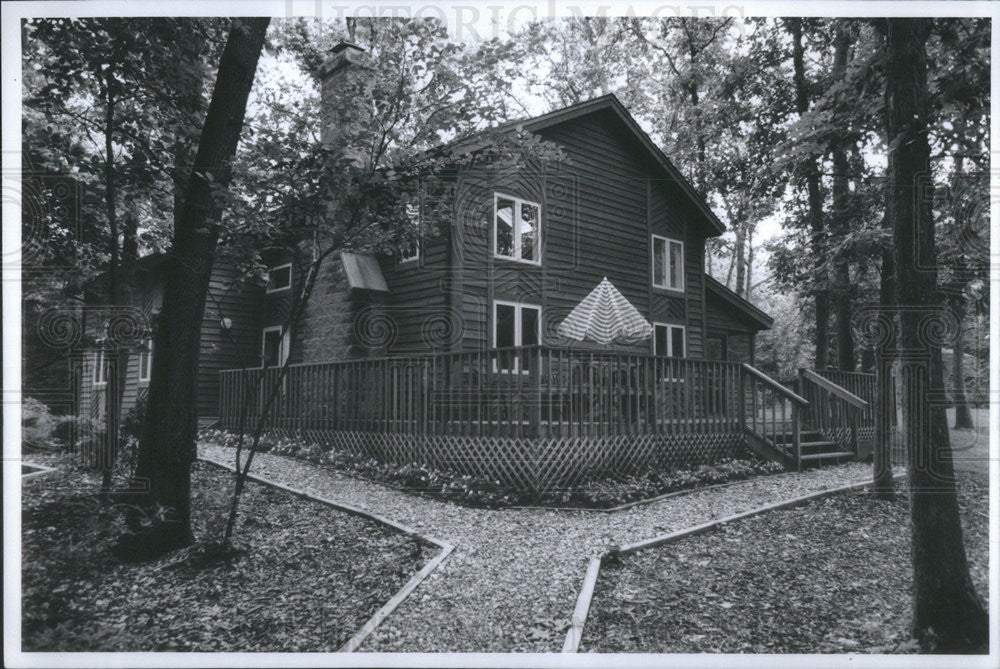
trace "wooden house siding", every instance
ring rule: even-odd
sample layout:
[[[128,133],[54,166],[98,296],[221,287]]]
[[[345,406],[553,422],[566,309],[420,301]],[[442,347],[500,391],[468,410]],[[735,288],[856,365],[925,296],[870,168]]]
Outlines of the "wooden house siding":
[[[455,248],[456,268],[455,303],[461,305],[465,330],[461,341],[464,351],[491,347],[492,305],[497,300],[541,305],[544,343],[565,343],[555,332],[556,325],[606,276],[650,321],[683,324],[687,330],[689,356],[702,357],[704,231],[687,223],[691,214],[656,176],[654,163],[642,157],[644,151],[610,112],[591,115],[541,131],[542,138],[561,144],[570,161],[558,170],[533,165],[513,174],[486,170],[464,173],[458,186],[458,201],[462,204],[456,224]],[[541,207],[541,262],[538,266],[493,256],[493,200],[496,192],[538,202]],[[682,240],[685,245],[685,284],[683,294],[652,287],[650,233]],[[625,348],[648,352],[650,343]]]
[[[416,353],[446,350],[453,344],[460,318],[450,311],[447,294],[449,282],[451,221],[423,221],[429,234],[421,241],[418,260],[400,263],[393,258],[382,258],[380,264],[385,279],[390,289],[384,300],[384,316],[395,332],[392,342],[387,351],[392,354]]]
[[[516,170],[489,165],[461,168],[454,175],[453,221],[423,221],[432,232],[422,243],[419,260],[402,263],[382,256],[378,261],[388,289],[387,294],[349,288],[339,262],[330,262],[299,327],[293,362],[316,362],[385,355],[489,350],[493,345],[493,308],[497,301],[540,306],[543,343],[588,348],[588,343],[566,341],[555,332],[559,323],[606,276],[650,322],[685,326],[685,355],[696,359],[706,357],[706,334],[714,324],[740,321],[739,310],[723,303],[721,313],[708,313],[704,269],[705,238],[718,232],[718,225],[666,164],[612,107],[603,107],[534,130],[541,138],[560,145],[568,158],[562,165],[530,163]],[[494,256],[494,197],[500,194],[540,205],[540,263],[525,262]],[[652,234],[684,242],[683,291],[673,291],[652,285]],[[288,310],[280,299],[265,298],[264,324],[279,324]],[[654,345],[649,341],[616,349],[646,353]]]
[[[199,416],[212,417],[218,414],[219,392],[219,371],[242,367],[248,359],[260,360],[252,355],[259,350],[259,333],[261,317],[261,288],[237,282],[239,274],[232,262],[220,257],[213,267],[201,330],[201,349],[197,382],[197,397]],[[156,264],[148,269],[140,266],[134,303],[145,315],[148,322],[153,325],[162,305],[164,282],[164,265]],[[97,352],[92,348],[83,353],[81,382],[79,388],[81,415],[99,418],[104,415],[106,386],[95,385],[94,378]],[[148,390],[148,381],[139,381],[139,351],[132,351],[129,356],[124,390],[122,412],[127,413]],[[93,340],[104,336],[100,304],[91,301],[90,313],[86,318],[85,329],[88,339]],[[222,330],[221,321],[225,317],[233,321],[229,332]]]
[[[211,275],[201,331],[201,352],[199,358],[198,387],[198,408],[200,417],[213,417],[218,415],[219,390],[219,372],[223,370],[259,364],[262,288],[243,281],[235,263],[224,257],[217,259]],[[222,326],[222,318],[230,318],[231,326],[227,332]]]

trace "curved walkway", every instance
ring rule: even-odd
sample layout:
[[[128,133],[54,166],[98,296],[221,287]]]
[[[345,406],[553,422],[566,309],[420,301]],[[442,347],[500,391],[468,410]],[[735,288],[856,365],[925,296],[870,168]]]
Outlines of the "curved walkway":
[[[580,511],[475,509],[410,494],[295,459],[267,454],[256,454],[252,471],[257,475],[378,514],[456,545],[450,557],[362,644],[360,651],[401,652],[560,652],[576,601],[578,591],[590,558],[605,551],[610,544],[627,544],[793,497],[872,478],[870,465],[852,463],[824,469],[762,477],[720,488],[698,491],[613,513]],[[204,443],[199,445],[200,454],[231,463],[234,450]]]

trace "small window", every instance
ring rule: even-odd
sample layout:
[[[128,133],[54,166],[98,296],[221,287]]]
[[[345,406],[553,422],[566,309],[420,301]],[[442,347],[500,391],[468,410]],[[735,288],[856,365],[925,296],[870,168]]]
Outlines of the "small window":
[[[267,293],[273,293],[291,289],[291,263],[287,263],[269,268],[268,272]]]
[[[107,384],[108,370],[108,363],[105,354],[103,341],[99,341],[95,354],[95,363],[93,377],[93,386],[103,386]]]
[[[541,343],[541,328],[540,307],[533,305],[502,302],[494,302],[494,335],[493,340],[495,348],[507,348],[521,346],[533,346]],[[505,356],[501,353],[499,363],[495,368],[499,367],[501,371],[509,371],[518,369],[520,365],[519,357],[511,355]]]
[[[400,264],[419,260],[420,252],[420,238],[421,222],[419,205],[413,204],[407,204],[406,209],[409,224],[413,227],[415,231],[413,240],[405,240],[400,248],[399,259]]]
[[[153,343],[151,339],[146,339],[144,342],[139,354],[139,382],[149,382],[151,377],[151,367],[153,347]]]
[[[652,278],[654,287],[683,292],[684,288],[684,251],[683,242],[662,237],[657,235],[652,235]]]
[[[660,324],[658,323],[654,325],[654,336],[653,340],[654,350],[654,355],[660,356],[677,357],[685,357],[686,352],[685,331],[684,326],[678,325]]]
[[[505,195],[495,194],[494,205],[494,256],[536,264],[540,263],[540,204]]]
[[[272,327],[264,328],[262,338],[262,367],[270,367],[283,366],[288,356],[288,351],[289,337],[286,331],[283,337],[281,325]]]

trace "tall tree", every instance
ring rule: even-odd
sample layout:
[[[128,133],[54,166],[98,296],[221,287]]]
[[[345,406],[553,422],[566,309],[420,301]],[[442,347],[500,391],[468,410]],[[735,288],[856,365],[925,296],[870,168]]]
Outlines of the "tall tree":
[[[200,347],[200,331],[220,227],[220,200],[228,187],[250,93],[269,22],[269,18],[233,19],[220,64],[186,192],[181,216],[176,219],[172,245],[169,253],[160,323],[157,329],[146,420],[137,458],[136,482],[147,487],[140,504],[150,520],[137,531],[122,536],[116,546],[116,553],[124,559],[148,559],[193,541],[190,517],[190,468],[194,459],[197,424],[196,385]],[[139,524],[133,516],[133,529]]]
[[[212,30],[214,20],[101,18],[97,19],[41,19],[25,25],[25,60],[32,75],[26,79],[25,114],[26,140],[48,170],[68,172],[101,195],[101,206],[88,207],[86,217],[104,223],[93,239],[99,240],[102,270],[96,287],[102,301],[98,318],[106,323],[100,344],[107,367],[102,458],[102,490],[109,492],[117,447],[121,408],[130,353],[143,341],[148,324],[135,304],[135,275],[143,234],[156,237],[164,222],[157,212],[171,208],[162,185],[170,179],[169,170],[162,168],[177,129],[190,123],[191,110],[201,102],[197,83],[203,75],[200,59],[206,33]],[[70,151],[60,150],[68,141]]]
[[[989,640],[988,616],[972,584],[962,536],[948,428],[944,408],[932,400],[943,395],[944,386],[940,339],[934,336],[943,314],[937,283],[934,218],[926,190],[932,187],[928,134],[927,40],[932,26],[929,19],[900,19],[880,21],[886,40],[886,90],[888,165],[887,217],[893,227],[901,352],[905,352],[904,375],[904,417],[907,448],[914,583],[914,612],[912,632],[924,651],[945,653],[984,652]]]
[[[251,120],[259,129],[241,151],[245,158],[237,225],[226,226],[226,246],[241,248],[244,256],[255,256],[263,246],[282,248],[294,261],[297,287],[282,330],[296,332],[329,259],[342,251],[396,256],[400,249],[448,232],[456,213],[454,170],[469,166],[468,178],[483,164],[492,169],[523,169],[530,164],[561,160],[557,147],[524,132],[475,131],[496,113],[490,78],[478,76],[484,66],[475,50],[466,50],[450,41],[446,26],[438,22],[359,20],[353,22],[355,45],[338,44],[333,57],[325,60],[322,42],[342,35],[314,35],[315,25],[305,21],[276,27],[271,43],[293,57],[310,78],[309,85],[282,100],[269,98],[261,114]],[[224,538],[229,540],[235,529],[239,499],[262,435],[300,341],[292,337],[278,374],[262,375],[260,392],[252,385],[246,397],[236,453],[236,481]],[[246,405],[251,397],[264,397],[263,408],[250,422]],[[467,138],[441,148],[441,135]],[[415,211],[420,225],[412,225]]]
[[[807,187],[808,217],[811,234],[811,253],[814,260],[815,343],[815,365],[819,370],[828,367],[829,292],[827,287],[825,229],[823,211],[823,197],[821,189],[820,171],[816,157],[807,155],[801,159],[800,173]],[[796,108],[800,117],[809,111],[811,94],[805,68],[805,46],[803,36],[803,21],[799,17],[784,20],[792,38],[793,60],[793,79],[795,87]]]
[[[852,309],[850,267],[849,259],[845,249],[841,248],[835,252],[833,264],[835,316],[836,325],[837,359],[838,369],[845,371],[854,371],[855,359],[851,323]],[[851,210],[850,204],[848,150],[850,138],[846,128],[834,134],[830,147],[833,166],[831,236],[836,240],[842,240],[849,234]],[[833,85],[846,88],[848,58],[852,40],[848,25],[842,20],[838,20],[835,29],[835,50],[832,72]]]

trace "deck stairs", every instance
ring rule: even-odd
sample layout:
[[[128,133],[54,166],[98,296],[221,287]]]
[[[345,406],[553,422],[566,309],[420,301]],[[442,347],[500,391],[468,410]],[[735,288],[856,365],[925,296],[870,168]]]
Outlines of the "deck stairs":
[[[742,395],[742,420],[746,445],[760,456],[778,462],[788,470],[798,470],[840,463],[865,457],[866,453],[860,444],[861,423],[868,414],[868,402],[817,373],[801,369],[795,384],[795,390],[772,379],[749,365],[743,365]]]
[[[837,464],[856,459],[857,455],[852,451],[843,449],[836,441],[827,439],[820,432],[804,424],[800,432],[800,447],[801,469]],[[747,428],[745,434],[747,445],[760,456],[780,463],[788,470],[799,469],[797,454],[791,432],[784,434],[780,433],[770,436],[765,436]]]

